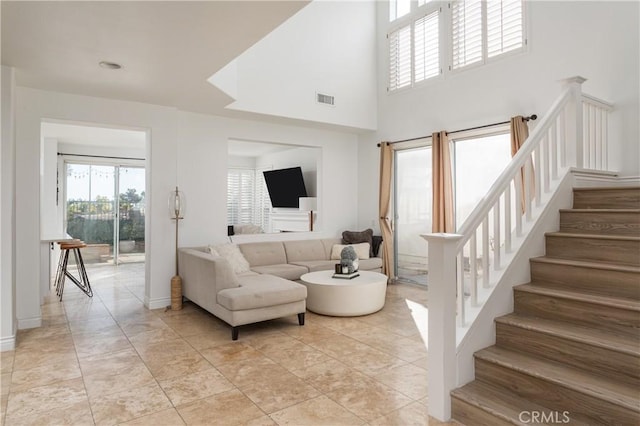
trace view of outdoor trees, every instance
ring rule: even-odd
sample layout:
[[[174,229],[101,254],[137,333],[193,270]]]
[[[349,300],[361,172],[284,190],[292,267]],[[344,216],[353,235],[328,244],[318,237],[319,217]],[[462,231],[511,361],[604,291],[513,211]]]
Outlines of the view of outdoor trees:
[[[93,201],[71,199],[67,201],[67,233],[88,243],[109,244],[113,242],[114,230],[114,217],[115,201],[100,195]],[[136,189],[128,188],[125,192],[119,194],[119,210],[118,218],[120,229],[119,240],[144,241],[144,200],[145,192],[138,194]]]

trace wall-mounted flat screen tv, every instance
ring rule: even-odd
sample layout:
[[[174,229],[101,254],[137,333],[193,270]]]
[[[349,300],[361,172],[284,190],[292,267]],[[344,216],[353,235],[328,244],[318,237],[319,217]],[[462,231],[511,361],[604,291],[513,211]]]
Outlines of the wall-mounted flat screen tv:
[[[306,197],[307,193],[303,178],[301,167],[292,167],[292,168],[264,171],[263,174],[273,208],[299,208],[299,197]]]

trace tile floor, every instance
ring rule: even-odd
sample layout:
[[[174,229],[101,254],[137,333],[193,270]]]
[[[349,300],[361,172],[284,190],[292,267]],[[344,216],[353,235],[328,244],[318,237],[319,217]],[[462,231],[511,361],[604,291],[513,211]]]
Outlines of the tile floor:
[[[197,306],[187,303],[182,311],[148,310],[142,304],[144,264],[131,264],[118,266],[94,266],[88,271],[95,294],[91,300],[68,282],[62,304],[53,296],[42,306],[44,327],[19,331],[16,351],[1,353],[1,425],[114,425],[327,425],[416,425],[441,424],[427,415],[427,354],[423,338],[426,328],[426,290],[404,285],[389,285],[385,308],[376,314],[353,318],[334,318],[307,313],[306,326],[299,327],[295,316],[241,328],[239,341],[232,342],[228,326]]]

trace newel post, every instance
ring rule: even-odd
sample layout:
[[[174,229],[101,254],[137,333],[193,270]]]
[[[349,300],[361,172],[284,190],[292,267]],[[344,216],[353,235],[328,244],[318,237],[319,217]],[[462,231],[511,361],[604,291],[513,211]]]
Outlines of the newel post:
[[[457,234],[436,233],[421,236],[428,242],[429,285],[428,302],[428,380],[429,414],[440,421],[448,421],[451,417],[451,403],[450,392],[456,385],[457,375],[456,358],[456,265],[457,245],[462,236]]]
[[[587,80],[579,75],[562,80],[563,86],[571,91],[571,98],[567,109],[566,122],[566,136],[567,158],[569,161],[569,165],[573,165],[579,169],[584,167],[584,146],[583,123],[582,88],[582,84]]]

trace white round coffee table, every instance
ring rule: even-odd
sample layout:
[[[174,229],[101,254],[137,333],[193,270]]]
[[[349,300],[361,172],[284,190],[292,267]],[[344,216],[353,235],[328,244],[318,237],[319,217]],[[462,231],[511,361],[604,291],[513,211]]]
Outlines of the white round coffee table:
[[[307,298],[306,303],[307,309],[315,313],[334,316],[359,316],[376,312],[384,307],[388,277],[380,273],[368,271],[359,271],[360,276],[350,279],[332,278],[334,271],[328,270],[308,273],[301,276],[300,280],[307,288]]]

